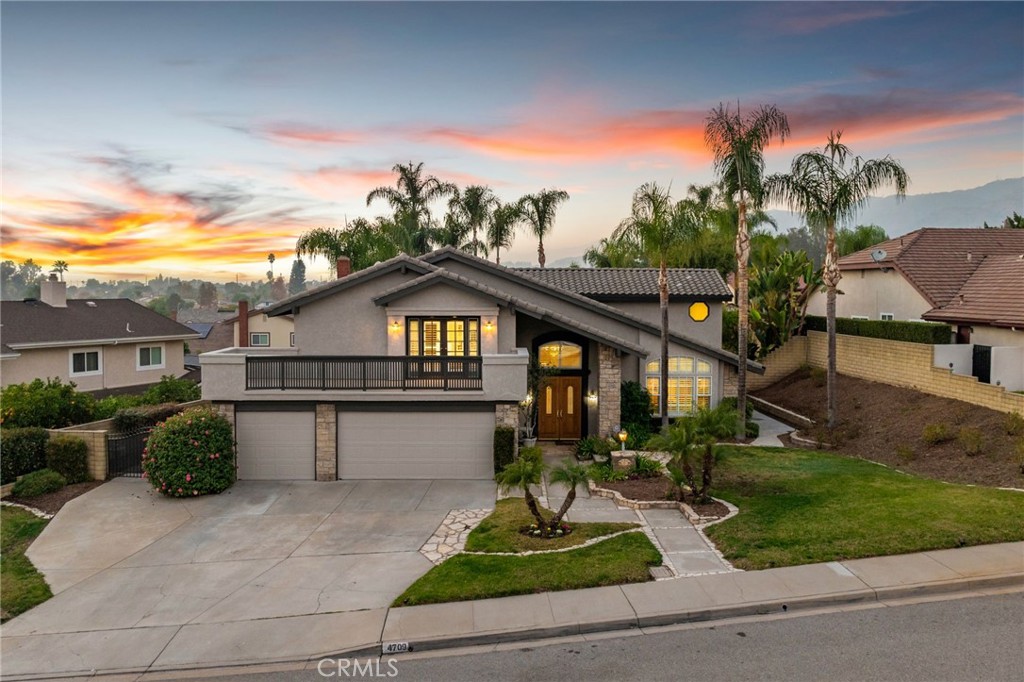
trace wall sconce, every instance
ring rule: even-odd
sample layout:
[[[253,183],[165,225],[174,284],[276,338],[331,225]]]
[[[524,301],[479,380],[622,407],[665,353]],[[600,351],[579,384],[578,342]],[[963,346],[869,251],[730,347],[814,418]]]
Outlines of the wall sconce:
[[[590,391],[586,396],[586,400],[588,405],[592,407],[596,406],[598,403],[598,394],[594,391]]]
[[[528,393],[524,400],[523,400],[521,404],[525,407],[527,407],[533,402],[534,398],[533,394],[532,393]]]
[[[390,324],[390,331],[393,333],[398,333],[401,329],[401,323],[397,320],[393,320]]]
[[[491,320],[487,320],[484,324],[484,330],[489,333],[493,331],[494,329],[494,322]]]
[[[628,433],[625,428],[621,428],[618,432],[617,436],[621,444],[621,450],[625,452],[625,444],[628,437]]]

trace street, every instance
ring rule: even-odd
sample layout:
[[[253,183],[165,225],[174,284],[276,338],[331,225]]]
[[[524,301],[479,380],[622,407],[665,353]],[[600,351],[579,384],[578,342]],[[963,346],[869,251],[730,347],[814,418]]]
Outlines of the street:
[[[686,626],[621,636],[594,636],[562,643],[508,645],[498,652],[493,647],[477,649],[481,653],[453,656],[442,652],[414,653],[393,658],[327,661],[309,670],[211,677],[222,682],[253,680],[260,682],[309,682],[329,676],[339,679],[386,678],[421,682],[549,681],[704,680],[708,682],[739,680],[881,680],[899,682],[1024,680],[1024,594],[1018,593],[885,607],[863,608],[812,615]]]

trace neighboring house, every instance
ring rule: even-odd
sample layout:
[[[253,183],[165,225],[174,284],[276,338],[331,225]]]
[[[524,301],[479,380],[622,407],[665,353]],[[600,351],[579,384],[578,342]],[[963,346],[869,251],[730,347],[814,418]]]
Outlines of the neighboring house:
[[[128,299],[66,300],[66,283],[50,280],[42,282],[40,300],[0,301],[0,382],[3,386],[54,377],[75,383],[79,390],[92,392],[145,387],[158,382],[163,375],[184,376],[184,344],[198,335],[192,330]]]
[[[660,342],[656,270],[508,269],[448,247],[417,258],[403,255],[350,275],[346,258],[339,263],[339,278],[260,311],[270,318],[293,316],[296,346],[276,349],[236,348],[203,354],[203,395],[235,423],[240,478],[300,479],[421,478],[493,478],[492,444],[495,425],[519,426],[519,404],[527,398],[527,367],[531,353],[553,371],[538,394],[539,438],[573,440],[589,434],[609,435],[618,429],[621,381],[640,381],[658,394]],[[718,404],[734,376],[738,357],[720,348],[722,304],[731,294],[715,271],[671,270],[669,415]]]
[[[843,276],[839,286],[841,294],[837,299],[837,316],[881,320],[941,321],[952,325],[957,343],[970,343],[988,346],[1024,346],[1024,229],[987,229],[923,228],[842,258],[838,262]],[[825,315],[825,294],[819,291],[811,299],[807,312],[816,315]]]
[[[291,315],[269,317],[265,312],[271,308],[266,306],[253,310],[249,310],[247,301],[239,301],[238,314],[224,321],[224,323],[232,326],[233,342],[234,347],[257,347],[286,348],[295,346],[294,322]]]

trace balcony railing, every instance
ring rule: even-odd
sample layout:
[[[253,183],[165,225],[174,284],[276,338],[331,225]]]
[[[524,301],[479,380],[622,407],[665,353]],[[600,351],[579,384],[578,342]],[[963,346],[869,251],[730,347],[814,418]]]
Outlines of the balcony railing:
[[[313,390],[418,390],[425,389],[450,391],[483,390],[482,358],[478,356],[458,357],[362,356],[246,356],[246,389]]]

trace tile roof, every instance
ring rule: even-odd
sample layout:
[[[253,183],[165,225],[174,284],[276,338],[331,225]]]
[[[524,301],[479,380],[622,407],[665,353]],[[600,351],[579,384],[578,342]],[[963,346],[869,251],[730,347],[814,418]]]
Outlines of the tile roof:
[[[555,286],[598,300],[612,300],[626,298],[658,298],[658,268],[512,268],[513,271],[521,273]],[[733,296],[718,271],[710,269],[670,268],[667,272],[670,298],[704,298],[728,300]]]
[[[924,314],[923,319],[948,322],[971,322],[1003,327],[1024,327],[1024,252],[1017,254],[1002,254],[986,256],[954,297],[947,303]]]
[[[116,340],[126,342],[155,338],[176,338],[189,339],[198,336],[193,330],[128,299],[95,299],[91,300],[68,300],[66,308],[52,307],[38,300],[0,302],[0,334],[3,344],[13,349],[43,345],[59,345]]]
[[[923,228],[906,235],[841,258],[839,264],[841,270],[875,269],[885,267],[895,268],[936,308],[944,307],[956,298],[959,292],[989,256],[1009,254],[1018,255],[1024,254],[1024,230],[1015,229],[948,228]],[[886,250],[886,257],[877,264],[869,254],[878,249]]]

